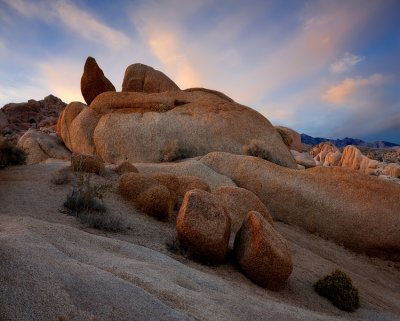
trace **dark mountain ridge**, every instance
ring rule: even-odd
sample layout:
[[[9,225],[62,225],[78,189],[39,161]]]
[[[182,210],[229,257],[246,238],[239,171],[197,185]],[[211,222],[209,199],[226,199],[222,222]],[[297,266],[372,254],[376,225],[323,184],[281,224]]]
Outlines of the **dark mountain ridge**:
[[[318,137],[314,137],[307,135],[303,133],[301,136],[301,140],[303,144],[312,145],[316,145],[323,142],[331,142],[338,148],[347,146],[348,145],[352,145],[361,147],[376,148],[390,148],[400,146],[399,144],[383,141],[366,142],[360,139],[357,139],[346,137],[342,139],[330,139]]]

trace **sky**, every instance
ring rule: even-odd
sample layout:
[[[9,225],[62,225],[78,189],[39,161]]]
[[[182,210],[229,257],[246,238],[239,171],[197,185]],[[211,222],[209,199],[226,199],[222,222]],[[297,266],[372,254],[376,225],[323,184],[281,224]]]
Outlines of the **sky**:
[[[31,99],[39,100],[52,93],[66,102],[83,101],[80,91],[80,80],[86,58],[92,55],[119,92],[125,69],[130,64],[140,62],[162,71],[178,84],[179,88],[203,87],[221,91],[236,101],[257,110],[275,125],[282,125],[313,136],[332,138],[354,137],[369,141],[384,140],[400,143],[400,0],[339,0],[335,1],[259,0],[130,0],[99,1],[91,0],[0,0],[0,107],[10,102],[22,102]]]

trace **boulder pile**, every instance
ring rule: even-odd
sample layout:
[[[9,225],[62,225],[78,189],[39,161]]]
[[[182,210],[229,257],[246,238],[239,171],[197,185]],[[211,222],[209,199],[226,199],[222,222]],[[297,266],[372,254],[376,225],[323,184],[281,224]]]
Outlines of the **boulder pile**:
[[[99,155],[106,162],[117,164],[125,160],[132,162],[159,162],[163,160],[174,160],[204,155],[213,151],[222,151],[243,154],[243,146],[248,145],[250,141],[257,139],[276,162],[283,166],[295,168],[296,164],[293,158],[278,132],[267,119],[253,109],[239,104],[223,94],[212,90],[197,88],[182,90],[169,78],[161,72],[141,64],[134,64],[127,68],[123,82],[122,92],[115,92],[106,79],[94,59],[89,57],[86,63],[81,83],[82,93],[89,106],[78,102],[72,102],[64,110],[59,119],[57,129],[59,135],[69,149],[73,152]],[[90,89],[93,85],[97,90]],[[95,86],[96,82],[102,85]]]

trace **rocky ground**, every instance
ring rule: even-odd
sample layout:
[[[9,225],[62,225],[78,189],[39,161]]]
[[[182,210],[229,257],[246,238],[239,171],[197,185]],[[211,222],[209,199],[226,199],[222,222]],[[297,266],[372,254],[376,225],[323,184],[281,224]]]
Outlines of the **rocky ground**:
[[[400,316],[400,264],[354,253],[330,241],[324,240],[299,228],[275,221],[276,228],[288,241],[293,256],[294,270],[285,288],[278,292],[263,289],[247,279],[229,259],[227,263],[217,267],[202,265],[181,255],[170,252],[166,246],[175,236],[175,221],[163,223],[141,214],[114,192],[107,193],[105,203],[111,214],[123,217],[129,229],[119,233],[107,233],[85,227],[74,218],[65,214],[62,205],[72,185],[55,185],[50,182],[51,172],[66,166],[67,162],[52,162],[33,165],[8,167],[0,171],[0,256],[0,320],[54,320],[62,314],[68,320],[88,320],[91,316],[100,320],[327,320],[398,320]],[[338,267],[349,275],[360,292],[361,308],[353,313],[340,311],[313,291],[313,283]],[[216,186],[230,182],[229,178],[217,174],[208,168],[202,167],[196,170]],[[110,174],[105,177],[95,177],[94,182],[111,182],[115,185],[116,175]],[[153,171],[151,164],[136,164],[140,171]],[[154,165],[158,170],[164,165]]]

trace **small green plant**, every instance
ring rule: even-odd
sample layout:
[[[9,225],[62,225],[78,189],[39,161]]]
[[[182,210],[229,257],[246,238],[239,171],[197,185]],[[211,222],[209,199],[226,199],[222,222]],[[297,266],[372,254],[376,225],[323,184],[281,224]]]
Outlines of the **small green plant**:
[[[351,280],[343,271],[339,270],[335,270],[332,274],[324,277],[314,284],[314,288],[317,293],[321,296],[325,297],[333,303],[338,308],[345,311],[352,312],[359,308],[359,300],[358,291],[352,284]]]
[[[90,174],[80,173],[82,174],[78,174],[78,180],[70,194],[68,194],[64,206],[70,210],[68,214],[76,217],[83,223],[91,227],[108,231],[118,231],[123,229],[123,224],[122,219],[118,216],[112,215],[108,213],[103,201],[103,195],[111,189],[111,185],[95,185],[91,183]]]
[[[190,157],[189,152],[188,150],[181,146],[178,140],[172,140],[166,145],[161,154],[161,161],[166,162],[171,162],[182,159]]]

